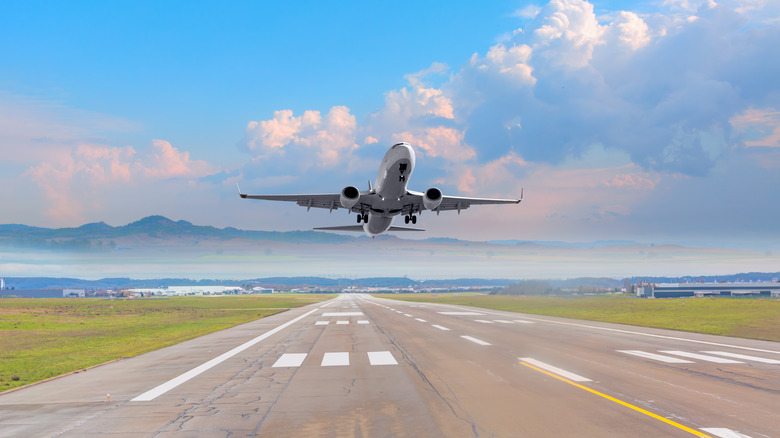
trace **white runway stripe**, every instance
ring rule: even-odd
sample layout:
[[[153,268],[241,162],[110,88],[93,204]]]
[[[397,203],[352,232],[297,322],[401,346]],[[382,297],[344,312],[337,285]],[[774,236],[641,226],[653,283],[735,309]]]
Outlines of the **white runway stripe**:
[[[667,350],[662,351],[662,353],[670,354],[685,357],[716,363],[725,364],[738,364],[743,362],[730,359],[726,359],[718,357],[680,351]]]
[[[367,320],[359,320],[358,319],[357,324],[369,324],[369,321]]]
[[[397,365],[397,362],[389,351],[379,351],[377,352],[368,352],[368,357],[371,365]]]
[[[465,335],[461,335],[461,338],[463,338],[472,342],[476,343],[480,345],[487,346],[492,345],[489,343],[473,337]]]
[[[349,324],[349,321],[344,320],[340,320],[335,323],[338,325],[345,325]]]
[[[432,326],[440,330],[447,331],[451,330],[450,329],[442,326],[440,325],[434,325],[436,324],[432,325]]]
[[[513,322],[528,324],[534,324],[534,322],[525,320],[516,320]]]
[[[420,318],[416,318],[414,319],[420,322],[428,322],[425,320]]]
[[[411,317],[413,316],[409,314],[404,314],[404,316]]]
[[[329,323],[329,321],[317,321],[316,320],[315,325],[328,325]]]
[[[491,324],[495,323],[493,321],[483,320],[475,320],[473,321],[485,324]]]
[[[618,352],[641,357],[645,358],[659,361],[667,363],[694,363],[694,362],[674,357],[665,356],[647,352],[635,350],[617,350]]]
[[[452,311],[448,312],[438,312],[438,313],[443,315],[458,316],[476,316],[485,315],[482,313],[473,312],[455,311]]]
[[[513,323],[512,321],[502,320],[494,320],[495,322],[507,324],[511,324]]]
[[[327,312],[322,314],[322,316],[328,317],[329,316],[361,316],[364,314],[361,312]]]
[[[282,355],[271,367],[299,367],[307,356],[307,353],[288,353]]]
[[[712,354],[730,357],[743,360],[752,361],[771,364],[780,364],[780,360],[771,359],[760,357],[739,354],[726,352],[714,351],[703,351],[702,353]]]
[[[519,358],[520,360],[552,373],[568,379],[573,381],[582,382],[588,382],[593,380],[587,378],[570,372],[545,363],[531,358]]]
[[[349,352],[330,352],[324,354],[321,366],[349,366]]]
[[[130,401],[150,401],[172,389],[193,378],[232,357],[240,353],[256,344],[319,310],[315,309],[286,322],[251,340],[246,342],[215,358],[208,361],[203,364],[184,373],[134,398]]]
[[[725,428],[702,428],[701,430],[709,434],[722,438],[751,438],[750,436]]]

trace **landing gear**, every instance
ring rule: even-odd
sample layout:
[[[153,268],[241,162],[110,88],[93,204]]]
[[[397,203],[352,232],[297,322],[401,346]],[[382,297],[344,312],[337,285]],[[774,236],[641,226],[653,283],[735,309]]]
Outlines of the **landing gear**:
[[[360,224],[362,220],[362,216],[363,215],[359,214],[357,216],[357,223]]]
[[[405,220],[406,225],[410,223],[410,220],[412,224],[416,224],[417,220],[416,215],[406,215],[404,220]]]
[[[357,223],[360,224],[362,220],[362,222],[368,223],[368,214],[358,214],[357,217]]]
[[[369,219],[369,218],[368,214],[363,214],[362,217],[363,222],[368,223]]]

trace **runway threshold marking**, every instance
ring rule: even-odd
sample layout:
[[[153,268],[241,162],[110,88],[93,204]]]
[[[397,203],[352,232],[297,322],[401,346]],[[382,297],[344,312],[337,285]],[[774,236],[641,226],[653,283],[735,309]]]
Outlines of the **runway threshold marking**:
[[[349,321],[345,320],[340,320],[335,323],[338,325],[345,325],[349,324]]]
[[[206,371],[232,357],[238,354],[308,316],[320,310],[315,309],[297,317],[251,340],[246,342],[215,358],[208,361],[203,364],[184,373],[130,400],[132,401],[150,401]]]
[[[363,316],[363,312],[327,312],[322,314],[323,317],[344,316]]]
[[[493,345],[489,343],[473,337],[465,335],[461,335],[460,337],[483,346],[488,346]]]
[[[725,428],[702,428],[701,430],[721,438],[751,438],[750,436]]]
[[[581,389],[589,392],[633,410],[673,426],[679,429],[700,437],[709,438],[709,435],[688,427],[681,424],[658,415],[641,408],[590,388],[563,377],[550,372],[526,362],[527,358],[520,358],[520,364]]]
[[[694,362],[674,357],[666,356],[661,355],[637,350],[616,350],[621,353],[622,353],[636,356],[667,363],[694,363]]]
[[[739,354],[726,352],[714,351],[702,351],[702,353],[712,354],[752,361],[770,364],[780,364],[780,360],[771,359],[760,357]]]
[[[537,360],[532,358],[520,358],[520,360],[528,363],[547,371],[577,382],[588,382],[592,381],[591,379],[581,376],[546,363]]]
[[[369,324],[369,321],[367,320],[359,320],[358,319],[357,324]]]
[[[700,354],[681,351],[669,350],[662,350],[661,352],[663,353],[690,358],[716,363],[725,364],[740,364],[744,362],[712,356],[704,355]]]
[[[328,325],[329,323],[329,321],[317,321],[316,320],[315,325]]]

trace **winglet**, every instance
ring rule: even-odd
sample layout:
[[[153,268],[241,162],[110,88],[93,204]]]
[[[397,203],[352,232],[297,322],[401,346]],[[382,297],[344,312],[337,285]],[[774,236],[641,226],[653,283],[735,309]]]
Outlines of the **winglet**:
[[[368,191],[370,192],[372,191],[372,187],[371,182],[372,181],[368,180]]]
[[[516,202],[519,203],[523,201],[524,188],[521,188],[521,194],[520,199]]]
[[[240,187],[237,181],[236,184],[239,196],[242,198],[246,198],[247,196],[247,194],[241,193]]]

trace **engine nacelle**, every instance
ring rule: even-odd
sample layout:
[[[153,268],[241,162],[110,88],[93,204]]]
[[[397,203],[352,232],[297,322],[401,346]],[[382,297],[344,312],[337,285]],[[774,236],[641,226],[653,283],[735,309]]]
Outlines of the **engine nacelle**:
[[[352,186],[346,186],[342,191],[340,195],[340,204],[346,209],[351,209],[359,200],[360,196],[360,192],[356,187]]]
[[[442,193],[439,189],[434,187],[429,189],[425,191],[423,198],[423,204],[426,210],[434,210],[439,207],[443,199]]]

